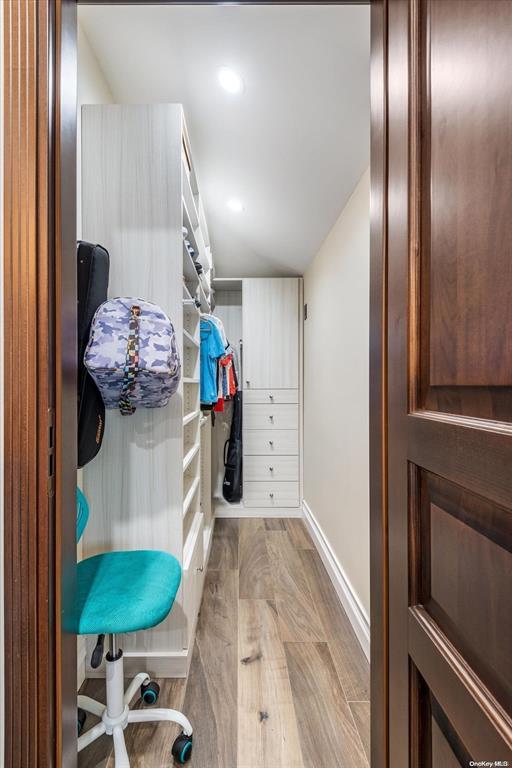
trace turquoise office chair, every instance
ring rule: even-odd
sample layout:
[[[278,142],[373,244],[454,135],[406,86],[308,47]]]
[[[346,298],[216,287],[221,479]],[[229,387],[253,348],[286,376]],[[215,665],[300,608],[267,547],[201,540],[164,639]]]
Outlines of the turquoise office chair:
[[[124,691],[123,651],[117,645],[117,634],[146,630],[157,625],[165,619],[172,608],[181,579],[181,568],[176,558],[165,552],[148,550],[109,552],[85,559],[77,564],[77,634],[83,635],[90,634],[97,635],[98,639],[91,658],[91,667],[98,668],[103,660],[105,635],[109,636],[109,649],[106,655],[106,705],[82,695],[78,695],[78,752],[105,733],[113,737],[116,768],[129,768],[129,760],[125,744],[124,730],[130,723],[164,721],[177,722],[184,730],[176,739],[172,747],[172,755],[179,764],[190,760],[192,749],[192,728],[187,718],[180,712],[169,709],[130,710],[129,706],[138,690],[144,703],[153,704],[158,700],[159,686],[145,673],[139,673]],[[77,488],[77,542],[85,529],[89,515],[88,503],[82,491]],[[101,718],[100,722],[82,734],[87,711]]]

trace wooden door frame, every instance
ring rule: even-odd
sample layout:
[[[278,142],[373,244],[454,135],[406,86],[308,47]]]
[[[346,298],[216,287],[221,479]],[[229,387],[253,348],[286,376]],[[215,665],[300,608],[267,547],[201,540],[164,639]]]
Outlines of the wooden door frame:
[[[137,0],[4,0],[4,218],[3,241],[4,311],[4,436],[5,716],[5,764],[15,768],[76,766],[76,637],[72,634],[76,551],[75,537],[76,433],[76,181],[77,5],[146,4]],[[385,219],[386,197],[386,0],[371,0],[371,285],[370,336],[370,441],[372,768],[387,767],[388,694],[387,631],[386,344],[386,276]],[[308,5],[307,0],[242,0],[238,4]],[[151,0],[151,4],[218,4],[213,0]],[[322,4],[367,4],[369,0],[323,0]]]
[[[76,733],[76,641],[64,626],[72,626],[75,564],[76,410],[76,286],[75,241],[76,201],[75,150],[71,148],[76,131],[75,85],[76,59],[76,5],[74,0],[4,0],[4,148],[3,268],[4,296],[4,489],[5,765],[15,768],[66,764],[70,748],[63,744],[62,733]],[[72,678],[62,672],[75,668]]]
[[[388,545],[388,448],[387,375],[388,335],[387,300],[388,279],[387,240],[387,204],[388,182],[387,141],[387,32],[388,0],[371,0],[371,86],[370,219],[370,373],[369,421],[370,441],[370,578],[371,680],[371,768],[389,768],[389,667],[388,658],[389,568]]]

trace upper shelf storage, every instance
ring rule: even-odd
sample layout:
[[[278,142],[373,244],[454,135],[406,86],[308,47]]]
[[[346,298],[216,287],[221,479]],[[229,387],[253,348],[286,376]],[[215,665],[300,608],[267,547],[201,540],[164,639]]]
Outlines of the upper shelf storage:
[[[181,170],[182,168],[182,213],[183,225],[187,231],[186,237],[195,253],[193,259],[184,244],[183,251],[183,273],[185,281],[193,297],[199,299],[202,311],[209,312],[210,308],[209,298],[213,264],[208,231],[204,210],[200,195],[185,121],[183,116]],[[199,278],[194,262],[198,262],[202,268],[202,274]]]
[[[187,213],[187,217],[192,229],[197,229],[200,225],[199,220],[199,216],[197,208],[196,201],[190,182],[190,175],[185,157],[182,158],[183,182],[183,205]]]
[[[199,276],[197,272],[192,258],[186,247],[185,243],[183,243],[183,275],[186,283],[192,283],[196,286],[199,281]]]

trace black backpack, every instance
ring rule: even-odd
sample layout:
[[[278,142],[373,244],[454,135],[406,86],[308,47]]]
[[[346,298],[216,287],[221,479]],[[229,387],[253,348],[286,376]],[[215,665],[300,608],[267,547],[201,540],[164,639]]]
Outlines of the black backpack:
[[[101,446],[105,425],[105,408],[102,397],[95,383],[89,374],[84,364],[84,354],[89,338],[91,323],[96,310],[107,298],[109,271],[109,253],[101,246],[79,240],[77,250],[77,293],[78,297],[77,316],[78,370],[77,382],[78,388],[78,467],[83,467],[95,457]]]
[[[233,413],[231,426],[230,437],[226,442],[224,448],[224,458],[225,472],[223,484],[223,496],[225,500],[231,503],[236,503],[240,501],[243,493],[242,440],[242,392],[238,391],[234,396],[233,401]]]

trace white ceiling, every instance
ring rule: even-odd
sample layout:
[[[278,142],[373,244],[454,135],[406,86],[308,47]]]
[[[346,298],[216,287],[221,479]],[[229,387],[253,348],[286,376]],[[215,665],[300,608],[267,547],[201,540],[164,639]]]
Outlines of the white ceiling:
[[[117,102],[182,102],[184,108],[211,238],[218,276],[294,275],[303,273],[331,228],[369,162],[369,8],[365,6],[79,6],[79,18]],[[234,97],[221,89],[217,82],[217,69],[222,66],[233,67],[244,79],[244,92]],[[246,209],[237,215],[227,208],[226,200],[235,197],[242,200]]]

